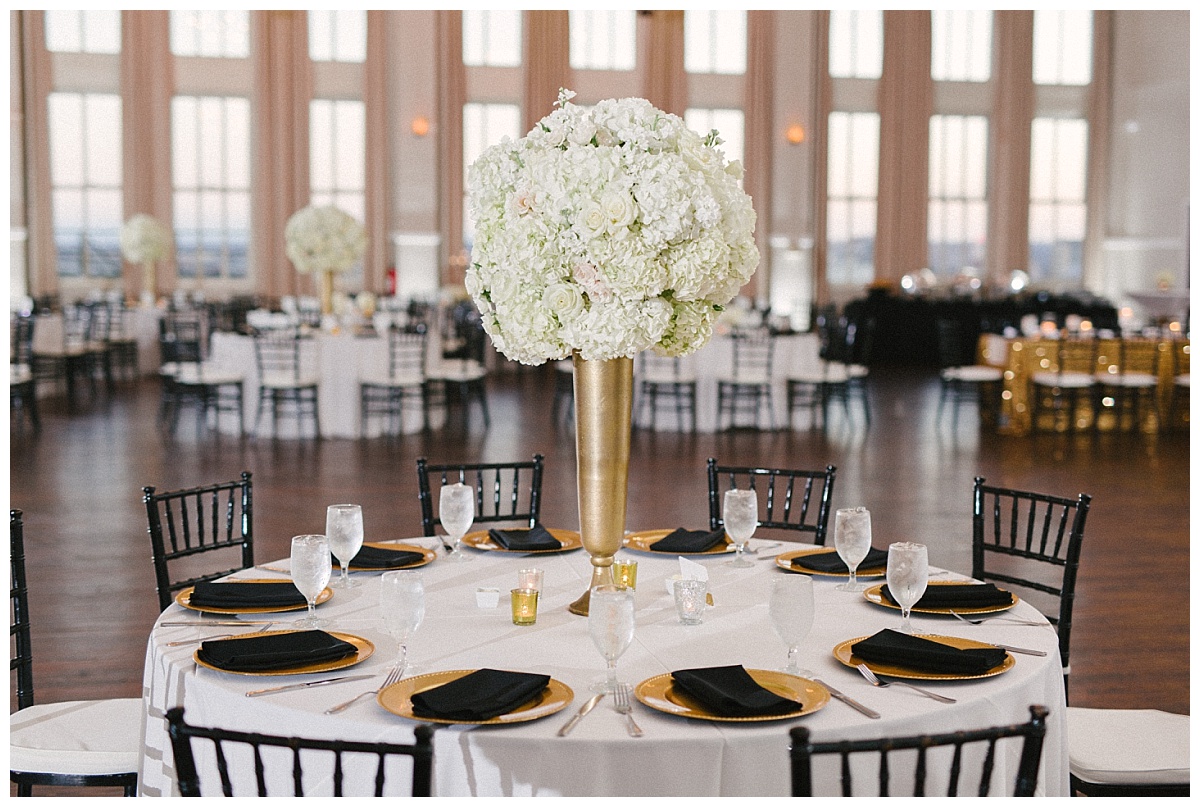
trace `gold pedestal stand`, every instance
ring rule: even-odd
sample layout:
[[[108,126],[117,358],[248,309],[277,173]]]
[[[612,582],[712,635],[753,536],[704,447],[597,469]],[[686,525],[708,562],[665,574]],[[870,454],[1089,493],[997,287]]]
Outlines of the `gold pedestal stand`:
[[[587,591],[569,606],[570,613],[588,615],[591,589],[598,585],[613,584],[612,569],[613,557],[622,545],[625,525],[633,388],[633,359],[628,357],[599,361],[584,360],[577,354],[573,357],[577,458],[577,483],[582,543],[589,554],[593,568],[592,578]]]

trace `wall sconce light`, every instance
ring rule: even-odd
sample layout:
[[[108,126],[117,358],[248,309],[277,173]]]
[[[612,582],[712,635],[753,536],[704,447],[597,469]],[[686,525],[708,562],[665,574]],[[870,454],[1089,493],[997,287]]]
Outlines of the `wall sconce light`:
[[[793,123],[786,128],[785,132],[785,136],[788,142],[793,145],[797,145],[803,142],[806,138],[806,133],[804,127],[798,123]]]
[[[411,123],[411,130],[414,135],[418,137],[424,137],[429,133],[430,127],[430,122],[428,118],[422,115],[415,116]]]

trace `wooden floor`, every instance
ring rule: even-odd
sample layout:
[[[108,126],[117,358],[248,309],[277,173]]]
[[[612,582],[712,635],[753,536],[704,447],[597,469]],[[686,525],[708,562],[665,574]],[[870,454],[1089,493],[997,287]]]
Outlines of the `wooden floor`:
[[[157,381],[126,382],[68,415],[60,398],[43,401],[41,434],[12,425],[10,506],[24,510],[38,701],[140,695],[145,642],[158,613],[141,487],[171,489],[234,479],[243,469],[253,472],[256,557],[261,562],[286,556],[292,534],[323,531],[325,505],[346,500],[362,504],[367,528],[396,535],[420,531],[414,460],[503,460],[545,454],[544,522],[554,525],[577,524],[573,430],[550,416],[554,380],[548,367],[494,375],[489,382],[490,428],[485,429],[477,409],[436,434],[387,440],[296,442],[198,434],[188,416],[174,438],[156,427]],[[806,430],[688,435],[634,431],[627,526],[701,525],[707,517],[705,459],[713,455],[724,463],[809,468],[837,465],[834,507],[864,505],[872,511],[875,546],[908,539],[929,544],[931,564],[970,572],[971,482],[979,474],[996,484],[1072,496],[1084,491],[1094,496],[1084,544],[1072,642],[1071,703],[1080,706],[1157,708],[1189,713],[1189,435],[1040,435],[1016,438],[980,432],[974,407],[964,408],[957,432],[936,417],[937,380],[923,370],[876,370],[872,376],[872,423],[867,429],[857,409],[851,421],[834,412],[827,433]]]

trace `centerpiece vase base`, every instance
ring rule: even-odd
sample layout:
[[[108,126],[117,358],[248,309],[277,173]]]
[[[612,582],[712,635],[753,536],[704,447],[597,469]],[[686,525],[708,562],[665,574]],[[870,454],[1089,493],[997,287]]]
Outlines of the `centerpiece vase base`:
[[[625,526],[633,385],[633,358],[626,357],[604,360],[584,360],[576,353],[573,357],[577,460],[577,482],[581,540],[590,557],[594,572],[586,592],[567,608],[572,614],[587,616],[592,587],[614,583],[611,568],[614,556],[622,544]]]
[[[328,315],[333,313],[333,302],[332,302],[334,286],[333,270],[321,270],[320,275],[320,296],[321,314]]]

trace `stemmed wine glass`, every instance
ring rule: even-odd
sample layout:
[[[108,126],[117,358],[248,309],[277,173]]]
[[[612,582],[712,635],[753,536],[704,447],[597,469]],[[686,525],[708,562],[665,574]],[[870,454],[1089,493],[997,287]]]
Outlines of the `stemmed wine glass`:
[[[849,573],[847,581],[837,586],[839,590],[855,592],[862,590],[866,587],[857,581],[857,567],[870,551],[872,541],[870,511],[863,507],[837,509],[835,519],[835,546],[838,554],[848,567]]]
[[[588,621],[589,632],[595,645],[606,661],[607,669],[607,678],[592,685],[592,692],[614,693],[622,686],[617,677],[616,662],[632,642],[635,625],[633,591],[613,585],[601,585],[591,590],[590,595]]]
[[[815,608],[812,578],[802,575],[788,575],[773,580],[769,602],[769,614],[776,633],[788,648],[788,662],[783,672],[810,678],[813,673],[798,666],[799,646],[808,635],[813,624]]]
[[[725,531],[735,543],[736,557],[724,565],[745,568],[753,567],[753,563],[745,558],[743,554],[747,543],[756,530],[758,522],[758,504],[757,495],[754,490],[740,489],[731,489],[724,492],[723,517]]]
[[[324,535],[301,535],[292,538],[290,560],[291,575],[294,585],[307,599],[307,616],[295,623],[297,627],[308,629],[320,628],[328,624],[326,620],[318,619],[315,614],[316,598],[325,589],[330,579],[332,570],[330,548]]]
[[[452,540],[452,549],[447,552],[447,557],[456,561],[469,561],[474,559],[462,552],[460,546],[462,538],[470,527],[474,519],[474,488],[460,482],[442,486],[439,495],[439,516],[441,524]]]
[[[912,607],[923,595],[926,589],[928,580],[928,558],[926,545],[909,542],[902,542],[889,545],[886,579],[889,591],[892,597],[900,607],[902,616],[900,631],[907,634],[916,633],[911,625],[910,614]]]
[[[358,581],[352,580],[349,576],[348,568],[351,561],[361,548],[364,540],[364,530],[361,506],[350,504],[335,504],[327,507],[326,537],[332,554],[338,558],[341,569],[340,579],[332,584],[339,588],[352,588],[361,585]]]
[[[385,572],[381,577],[380,607],[387,632],[396,640],[398,647],[398,668],[411,667],[407,660],[407,646],[423,619],[425,611],[424,584],[423,577],[419,572],[407,570]]]

